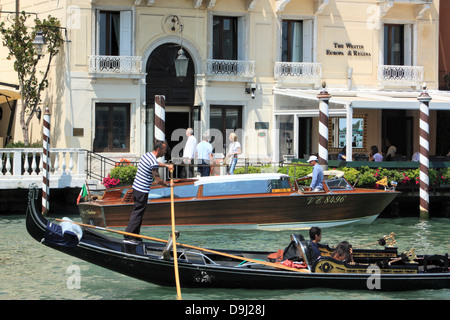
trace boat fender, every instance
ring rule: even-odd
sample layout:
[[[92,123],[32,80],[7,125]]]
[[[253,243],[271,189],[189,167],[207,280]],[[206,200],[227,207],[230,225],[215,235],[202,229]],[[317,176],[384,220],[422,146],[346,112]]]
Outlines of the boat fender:
[[[75,224],[71,223],[72,220],[71,219],[67,217],[64,217],[61,219],[69,222],[63,222],[60,224],[62,231],[63,234],[69,231],[70,232],[74,233],[78,238],[79,241],[82,238],[83,232],[80,226]]]

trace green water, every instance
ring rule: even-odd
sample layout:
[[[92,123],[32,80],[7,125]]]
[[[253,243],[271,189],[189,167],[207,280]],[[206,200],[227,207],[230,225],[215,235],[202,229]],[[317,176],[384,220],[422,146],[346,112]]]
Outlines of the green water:
[[[158,286],[121,275],[58,252],[38,243],[28,235],[25,226],[25,218],[21,216],[0,216],[0,300],[61,299],[94,300],[115,299],[134,300],[173,300],[177,297],[175,288]],[[343,240],[347,240],[355,246],[372,242],[391,232],[396,233],[397,246],[400,252],[415,248],[417,254],[430,253],[442,254],[450,251],[450,218],[436,218],[423,222],[416,218],[376,219],[371,225],[356,225],[323,229],[322,243],[334,245]],[[450,289],[397,292],[362,291],[321,289],[291,290],[191,289],[181,288],[182,298],[186,300],[234,300],[261,299],[268,300],[329,299],[380,300],[411,299],[430,299],[437,300],[450,299]],[[272,250],[282,249],[288,244],[291,231],[253,231],[233,230],[195,231],[182,231],[179,242],[196,246],[214,248]],[[143,227],[142,234],[167,239],[170,231],[156,231]],[[79,283],[71,282],[72,270],[79,270]],[[70,217],[76,221],[80,221],[78,217]]]

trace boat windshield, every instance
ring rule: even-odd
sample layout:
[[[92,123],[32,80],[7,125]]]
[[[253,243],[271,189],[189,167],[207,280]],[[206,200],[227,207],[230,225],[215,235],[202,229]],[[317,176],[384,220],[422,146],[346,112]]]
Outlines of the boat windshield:
[[[259,180],[247,180],[213,183],[205,184],[203,187],[203,196],[235,195],[262,193],[288,192],[292,191],[288,178],[284,178],[279,179]]]
[[[326,180],[325,182],[327,185],[330,191],[336,191],[341,190],[339,191],[346,190],[353,190],[353,189],[349,183],[344,179],[340,179]]]
[[[188,185],[183,185],[175,186],[174,189],[174,196],[175,198],[196,197],[198,192],[199,187],[192,184]],[[149,199],[166,198],[170,198],[171,192],[171,188],[154,188],[156,189],[151,189],[149,193]]]

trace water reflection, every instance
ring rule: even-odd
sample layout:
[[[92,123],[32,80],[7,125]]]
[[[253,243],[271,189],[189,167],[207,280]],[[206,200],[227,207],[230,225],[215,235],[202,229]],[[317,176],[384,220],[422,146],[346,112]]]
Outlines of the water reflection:
[[[0,233],[2,237],[0,244],[0,267],[2,274],[0,278],[0,299],[75,299],[92,300],[97,299],[174,300],[176,296],[175,288],[158,286],[124,276],[63,254],[38,243],[26,233],[24,217],[9,217],[1,216],[0,221]],[[397,245],[400,253],[415,247],[417,254],[430,253],[442,254],[450,251],[450,219],[440,218],[421,221],[415,218],[397,218],[393,219],[378,219],[369,225],[352,225],[323,229],[322,242],[334,245],[345,239],[355,246],[370,243],[392,232],[396,233]],[[352,291],[323,289],[291,290],[242,290],[190,289],[182,288],[182,295],[184,300],[236,299],[240,300],[253,299],[417,299],[450,299],[450,289],[403,292]],[[186,231],[181,234],[179,242],[201,247],[232,249],[239,248],[253,250],[272,250],[285,249],[291,233],[302,233],[307,239],[309,231],[262,231],[214,230],[213,232],[195,231]],[[74,265],[79,268],[81,277],[80,289],[69,289],[67,285],[69,275],[67,269]],[[168,237],[169,231],[156,231],[143,227],[143,234],[164,239]],[[70,217],[77,222],[79,217]],[[372,248],[381,248],[379,245]]]

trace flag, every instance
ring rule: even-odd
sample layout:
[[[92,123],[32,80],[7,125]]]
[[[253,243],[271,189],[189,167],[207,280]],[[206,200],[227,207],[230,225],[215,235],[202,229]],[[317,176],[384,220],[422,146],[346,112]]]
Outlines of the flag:
[[[77,203],[78,205],[81,199],[82,198],[88,195],[88,191],[86,185],[86,183],[84,183],[81,190],[79,196],[78,194]]]
[[[383,186],[387,186],[388,185],[387,178],[386,176],[385,178],[376,182],[376,184],[383,185]]]

